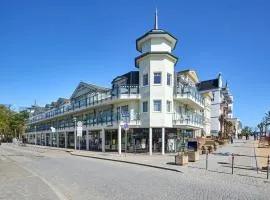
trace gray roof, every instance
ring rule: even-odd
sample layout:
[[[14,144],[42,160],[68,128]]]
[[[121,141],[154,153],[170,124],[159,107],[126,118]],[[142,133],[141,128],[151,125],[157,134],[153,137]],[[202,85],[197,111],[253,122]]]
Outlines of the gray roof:
[[[88,91],[99,92],[106,92],[110,90],[111,89],[99,86],[93,84],[89,84],[81,81],[78,85],[74,91],[71,96],[71,99],[75,96],[80,87],[82,87],[82,86],[87,88],[90,90]]]
[[[218,88],[219,87],[219,83],[218,79],[211,79],[213,80],[209,80],[203,81],[197,84],[198,90],[201,91],[209,90]]]

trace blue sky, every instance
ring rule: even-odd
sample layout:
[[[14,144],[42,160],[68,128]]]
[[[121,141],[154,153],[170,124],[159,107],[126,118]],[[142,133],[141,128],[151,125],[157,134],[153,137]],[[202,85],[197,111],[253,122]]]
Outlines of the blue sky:
[[[69,1],[65,0],[61,1],[27,1],[1,0],[0,17],[0,103],[11,104],[15,107],[29,106],[36,100],[38,104],[43,105],[55,100],[59,97],[69,97],[80,81],[84,81],[108,87],[113,78],[131,70],[137,70],[134,66],[134,58],[139,55],[135,48],[135,40],[146,32],[153,28],[155,6],[159,11],[159,22],[160,28],[167,30],[179,39],[176,49],[173,53],[180,58],[175,69],[180,70],[191,68],[197,71],[201,80],[216,78],[219,71],[228,82],[234,97],[234,115],[242,120],[244,124],[254,126],[259,122],[266,111],[270,110],[270,83],[269,79],[270,67],[270,1],[226,0],[222,1],[198,0],[160,1],[156,0],[126,1],[122,0],[112,1]]]

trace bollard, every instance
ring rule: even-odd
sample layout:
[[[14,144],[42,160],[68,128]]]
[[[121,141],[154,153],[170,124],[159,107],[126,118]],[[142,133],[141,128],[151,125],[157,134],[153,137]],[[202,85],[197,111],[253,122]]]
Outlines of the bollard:
[[[270,161],[269,156],[268,154],[267,161],[267,179],[269,179],[269,167]]]
[[[208,152],[206,152],[206,170],[208,170]]]
[[[234,154],[232,152],[232,175],[234,172]]]

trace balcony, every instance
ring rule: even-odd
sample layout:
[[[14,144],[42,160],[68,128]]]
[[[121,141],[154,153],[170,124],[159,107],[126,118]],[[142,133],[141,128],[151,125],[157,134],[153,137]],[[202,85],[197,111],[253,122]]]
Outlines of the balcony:
[[[188,129],[199,129],[203,128],[203,116],[199,115],[195,113],[188,113],[183,115],[176,113],[173,116],[173,123],[174,127],[176,127]]]
[[[139,89],[139,85],[124,85],[113,89],[110,91],[106,93],[97,94],[87,98],[86,99],[82,99],[73,103],[73,104],[62,106],[63,107],[57,109],[53,109],[50,111],[46,111],[46,113],[43,113],[33,117],[32,119],[28,120],[29,124],[42,121],[45,120],[68,114],[75,112],[102,105],[108,105],[120,100],[135,99],[139,99],[140,97]]]
[[[200,93],[194,88],[189,86],[189,87],[184,88],[178,87],[176,89],[175,99],[180,100],[184,103],[190,105],[192,105],[199,109],[203,109],[204,107],[204,100]]]
[[[86,118],[82,120],[76,120],[78,121],[82,121],[83,123],[84,130],[88,128],[91,129],[91,128],[98,129],[109,127],[113,127],[118,128],[118,125],[124,125],[126,119],[130,127],[135,126],[135,127],[140,126],[140,114],[136,113],[132,115],[127,119],[119,114],[115,113],[104,113],[106,114],[102,114],[95,116],[89,116]],[[26,131],[26,132],[39,133],[47,133],[51,132],[51,128],[49,127],[53,127],[56,128],[56,132],[67,131],[74,131],[75,126],[74,122],[71,118],[70,120],[53,124],[48,124],[44,125],[36,126],[36,128],[33,126]]]

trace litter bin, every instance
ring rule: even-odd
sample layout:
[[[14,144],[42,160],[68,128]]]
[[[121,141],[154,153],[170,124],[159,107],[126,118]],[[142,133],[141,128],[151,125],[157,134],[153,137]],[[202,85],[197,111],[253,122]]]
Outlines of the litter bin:
[[[191,162],[195,162],[199,160],[198,144],[197,141],[188,141],[187,147],[188,149],[188,161]]]

